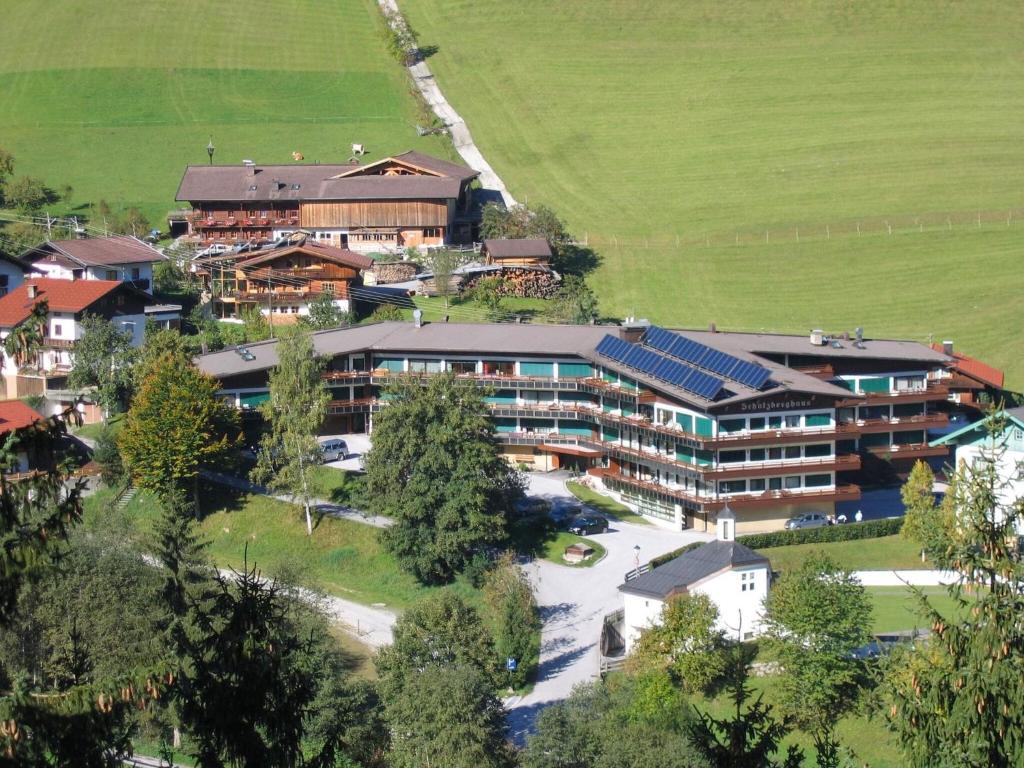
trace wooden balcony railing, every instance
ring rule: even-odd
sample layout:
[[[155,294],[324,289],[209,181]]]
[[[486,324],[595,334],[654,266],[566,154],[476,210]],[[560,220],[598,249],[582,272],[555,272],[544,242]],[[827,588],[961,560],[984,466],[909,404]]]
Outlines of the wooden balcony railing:
[[[945,382],[928,381],[926,387],[917,389],[909,389],[892,392],[878,392],[862,393],[861,397],[852,398],[838,401],[836,407],[859,406],[888,403],[914,403],[946,400],[949,394],[949,387]]]
[[[892,460],[907,459],[913,459],[945,456],[949,455],[949,446],[931,446],[927,443],[918,443],[916,444],[909,444],[882,446],[868,446],[863,449],[874,455]]]
[[[931,413],[917,416],[860,420],[848,423],[855,424],[861,434],[871,434],[935,428],[948,425],[948,415],[944,413]]]

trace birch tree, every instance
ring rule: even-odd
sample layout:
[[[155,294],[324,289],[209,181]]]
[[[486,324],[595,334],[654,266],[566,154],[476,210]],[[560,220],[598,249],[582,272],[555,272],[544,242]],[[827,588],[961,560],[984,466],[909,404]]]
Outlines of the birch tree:
[[[313,472],[319,461],[320,450],[317,441],[317,434],[324,421],[330,397],[321,377],[327,360],[316,355],[310,330],[297,327],[282,336],[277,346],[279,364],[271,373],[269,382],[270,398],[260,408],[271,430],[263,440],[252,476],[254,481],[264,483],[277,492],[287,494],[303,507],[308,534],[312,535]]]

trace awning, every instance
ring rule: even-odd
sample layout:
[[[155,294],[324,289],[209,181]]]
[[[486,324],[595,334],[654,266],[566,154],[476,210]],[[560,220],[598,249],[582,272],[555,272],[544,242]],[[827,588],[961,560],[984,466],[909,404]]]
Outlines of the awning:
[[[538,448],[542,451],[587,457],[598,457],[602,455],[602,451],[595,449],[569,444],[541,444]]]

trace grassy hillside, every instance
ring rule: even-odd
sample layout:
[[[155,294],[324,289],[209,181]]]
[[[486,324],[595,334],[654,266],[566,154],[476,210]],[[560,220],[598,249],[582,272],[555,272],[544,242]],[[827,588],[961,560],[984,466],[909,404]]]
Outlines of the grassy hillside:
[[[609,313],[643,315],[665,323],[803,332],[812,327],[914,337],[955,338],[961,347],[1009,370],[1012,384],[1024,388],[1024,337],[1009,334],[1024,279],[1018,260],[1024,247],[1024,212],[1018,178],[1024,155],[1018,132],[1024,121],[1024,5],[1008,1],[968,3],[925,0],[856,3],[799,1],[623,0],[524,0],[503,4],[473,0],[403,0],[424,44],[439,46],[430,63],[450,101],[466,118],[480,147],[518,199],[552,204],[604,259],[590,278]]]
[[[0,145],[16,155],[16,172],[41,177],[52,186],[73,185],[72,207],[105,199],[113,205],[140,205],[157,224],[171,206],[185,164],[208,162],[205,148],[212,135],[216,148],[215,161],[291,162],[293,150],[303,153],[307,161],[341,162],[349,158],[351,142],[365,143],[372,158],[411,148],[447,155],[447,147],[440,139],[416,137],[416,109],[403,70],[384,52],[374,0],[291,0],[287,3],[256,0],[239,4],[221,4],[200,0],[141,0],[117,4],[104,0],[35,0],[4,3],[0,37]]]

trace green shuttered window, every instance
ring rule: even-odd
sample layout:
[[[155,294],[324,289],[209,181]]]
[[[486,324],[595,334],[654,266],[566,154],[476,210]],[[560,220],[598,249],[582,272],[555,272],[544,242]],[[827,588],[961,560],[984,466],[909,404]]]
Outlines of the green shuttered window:
[[[687,414],[677,413],[675,417],[677,423],[681,426],[684,431],[691,433],[693,432],[693,420],[691,416]]]
[[[249,393],[241,394],[239,398],[240,405],[245,406],[255,407],[269,400],[270,398],[269,392],[260,392],[256,393]]]
[[[584,363],[559,363],[558,372],[560,378],[588,378],[593,376],[593,370],[591,365]]]
[[[818,414],[808,414],[805,418],[805,425],[808,427],[825,427],[831,425],[831,418],[829,414],[825,413]]]
[[[712,433],[712,421],[709,419],[697,417],[696,422],[696,435],[711,437]]]
[[[860,379],[859,386],[860,391],[866,393],[890,392],[890,377],[883,377],[881,378],[868,379],[864,378]]]

